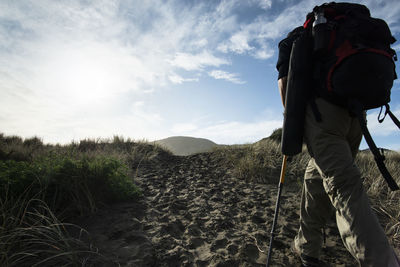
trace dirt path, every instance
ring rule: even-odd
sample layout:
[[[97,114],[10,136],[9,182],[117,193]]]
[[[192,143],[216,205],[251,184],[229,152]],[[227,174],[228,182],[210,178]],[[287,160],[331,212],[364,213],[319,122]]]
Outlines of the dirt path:
[[[101,253],[113,261],[109,266],[188,266],[265,266],[277,191],[277,186],[251,183],[236,179],[221,161],[209,153],[185,157],[172,157],[140,168],[136,181],[145,194],[139,202],[118,204],[100,212],[95,216],[82,223],[92,235],[95,243],[99,248]],[[300,199],[299,186],[287,187],[283,192],[280,213],[272,258],[274,266],[299,266],[300,262],[289,249],[298,227],[298,208]],[[336,229],[333,225],[327,231],[328,237],[323,260],[330,262],[331,266],[355,266],[354,262],[341,243]]]

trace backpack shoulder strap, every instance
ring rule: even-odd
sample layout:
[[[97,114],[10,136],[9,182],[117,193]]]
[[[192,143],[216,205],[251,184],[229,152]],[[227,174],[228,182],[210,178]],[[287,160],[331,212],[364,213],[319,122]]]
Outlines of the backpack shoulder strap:
[[[383,154],[380,152],[372,138],[368,129],[365,117],[362,111],[362,105],[358,101],[352,100],[351,107],[351,111],[356,114],[360,124],[362,132],[367,143],[370,149],[374,156],[375,161],[383,177],[387,182],[389,187],[392,191],[399,190],[399,186],[398,186],[389,172],[386,167],[384,163],[385,158]]]
[[[400,130],[400,122],[391,111],[389,106],[390,105],[386,104],[386,108],[387,112],[392,120],[398,127]]]

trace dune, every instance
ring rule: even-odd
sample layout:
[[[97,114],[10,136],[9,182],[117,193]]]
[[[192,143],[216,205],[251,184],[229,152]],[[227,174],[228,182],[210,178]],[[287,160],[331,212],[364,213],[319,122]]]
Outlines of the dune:
[[[238,179],[232,175],[231,168],[223,163],[223,159],[215,157],[214,153],[202,153],[185,157],[171,156],[141,168],[135,180],[143,191],[143,196],[139,201],[116,204],[102,210],[95,216],[88,219],[83,225],[91,234],[94,244],[105,257],[111,261],[106,266],[265,266],[278,186],[267,184],[260,184]],[[299,258],[290,251],[291,244],[298,228],[299,218],[300,187],[294,183],[290,186],[286,186],[282,196],[281,210],[277,228],[271,266],[300,266]],[[356,266],[356,263],[344,248],[334,222],[326,229],[327,239],[323,249],[323,260],[335,266]]]
[[[198,153],[207,152],[211,151],[213,147],[219,146],[210,140],[202,138],[189,137],[183,136],[173,136],[175,137],[170,137],[163,139],[155,141],[155,143],[162,146],[170,151],[175,155],[182,156],[186,156]]]

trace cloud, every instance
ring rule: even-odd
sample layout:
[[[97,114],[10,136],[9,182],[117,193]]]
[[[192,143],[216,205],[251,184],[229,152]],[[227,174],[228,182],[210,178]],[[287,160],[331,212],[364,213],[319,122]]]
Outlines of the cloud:
[[[245,82],[241,73],[231,73],[221,70],[224,66],[236,64],[236,55],[247,56],[265,60],[271,59],[276,51],[276,42],[294,27],[302,23],[306,14],[318,2],[313,0],[302,1],[290,6],[286,3],[268,0],[174,1],[103,0],[91,1],[72,0],[66,1],[37,0],[33,1],[0,1],[0,124],[5,131],[28,136],[37,134],[48,140],[66,141],[87,136],[122,134],[130,136],[163,137],[171,133],[170,126],[175,122],[167,121],[166,110],[160,111],[152,100],[168,90],[175,90],[173,86],[189,82],[200,82],[208,76],[240,84]],[[204,124],[206,131],[200,130],[199,124],[178,126],[173,130],[208,136],[220,142],[240,142],[265,137],[264,131],[272,124],[267,121],[252,122],[232,122]],[[382,15],[393,26],[398,25],[399,4],[394,0],[388,3],[380,1],[368,0],[367,5],[378,15]]]
[[[252,21],[240,24],[236,31],[232,33],[229,39],[224,41],[218,46],[218,50],[225,53],[247,54],[255,58],[264,60],[271,58],[276,50],[271,48],[271,44],[275,43],[277,38],[282,38],[295,27],[303,24],[306,15],[317,3],[317,1],[310,0],[312,1],[304,1],[300,2],[295,5],[288,6],[281,11],[278,15],[268,12],[262,13],[254,18]],[[260,1],[260,5],[266,9],[270,9],[272,5],[272,1]]]
[[[238,76],[240,75],[236,73],[230,73],[220,70],[213,70],[207,74],[210,74],[208,75],[216,79],[220,79],[224,80],[237,84],[245,84],[246,82],[241,80]]]
[[[196,54],[181,53],[177,53],[172,61],[170,61],[170,64],[175,67],[181,68],[188,71],[199,70],[201,70],[208,66],[212,66],[217,67],[221,65],[228,64],[230,63],[225,59],[219,58],[213,55],[207,51],[203,51],[203,52]]]
[[[174,131],[175,134],[189,136],[200,137],[209,139],[219,144],[237,144],[252,143],[270,135],[274,129],[276,129],[282,126],[282,120],[271,120],[265,121],[247,122],[234,121],[226,122],[222,122],[206,125],[201,127],[195,124],[189,123],[187,125],[187,130],[183,127],[178,131]],[[178,127],[174,127],[175,130],[180,129]]]
[[[243,31],[235,33],[233,36],[231,36],[229,40],[219,45],[218,48],[221,51],[225,53],[229,52],[233,52],[238,54],[242,54],[249,51],[250,51],[256,48],[250,46],[249,43],[249,33]]]
[[[176,74],[172,74],[168,77],[170,81],[174,84],[181,84],[185,82],[198,82],[199,80],[199,78],[184,78],[181,76]]]
[[[396,52],[400,53],[400,43],[398,44],[397,44],[393,46],[392,45],[392,50],[393,48]]]
[[[379,112],[377,111],[373,111],[367,115],[367,124],[368,128],[371,133],[372,136],[389,136],[393,134],[398,133],[399,129],[398,128],[388,115],[386,116],[385,120],[381,123],[379,123],[377,117],[378,119]],[[391,109],[394,115],[398,118],[400,118],[400,109],[395,109],[393,110]]]
[[[371,16],[383,19],[387,22],[391,29],[392,33],[392,34],[400,32],[399,18],[398,14],[400,13],[400,6],[397,0],[378,1],[374,0],[366,0],[363,4],[367,6],[371,12]],[[355,1],[353,2],[357,2],[359,1]]]

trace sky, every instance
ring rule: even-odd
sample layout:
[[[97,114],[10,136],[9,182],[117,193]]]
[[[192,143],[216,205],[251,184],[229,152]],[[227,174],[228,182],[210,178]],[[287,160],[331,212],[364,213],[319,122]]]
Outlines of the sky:
[[[152,141],[172,136],[189,136],[207,138],[219,144],[241,144],[255,142],[270,135],[273,130],[282,127],[283,109],[277,87],[277,72],[275,66],[278,53],[278,42],[291,30],[304,22],[305,15],[315,6],[324,2],[313,0],[205,0],[201,1],[123,0],[0,0],[0,132],[6,135],[17,135],[26,138],[37,136],[47,143],[59,143],[64,144],[88,138],[111,138],[116,135],[131,139]],[[372,16],[385,19],[398,42],[392,46],[399,54],[400,50],[400,0],[367,0],[363,1],[351,1],[365,4],[370,8]],[[368,126],[378,146],[393,149],[400,150],[400,132],[389,118],[379,125],[376,118],[379,110],[368,111]],[[396,80],[392,89],[391,109],[400,118],[400,82]],[[364,141],[360,148],[367,148]]]

